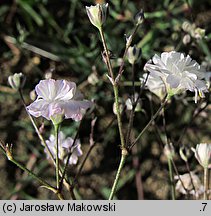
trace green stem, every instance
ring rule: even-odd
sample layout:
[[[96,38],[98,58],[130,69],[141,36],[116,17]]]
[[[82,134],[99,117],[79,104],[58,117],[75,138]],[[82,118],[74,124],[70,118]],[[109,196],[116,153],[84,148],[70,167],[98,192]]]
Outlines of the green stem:
[[[103,34],[103,30],[101,27],[99,30],[103,45],[106,56],[106,61],[107,61],[106,63],[108,68],[108,72],[109,72],[110,76],[110,78],[111,76],[113,83],[115,79],[114,76],[113,71],[110,59],[107,45],[105,39],[104,32]]]
[[[157,111],[152,117],[145,127],[144,128],[139,134],[133,143],[131,144],[130,149],[135,145],[143,134],[149,127],[159,114],[162,110],[166,104],[169,98],[169,96],[167,96],[163,99],[165,100],[162,102],[160,107]]]
[[[59,164],[59,137],[58,139],[59,129],[60,125],[58,124],[54,124],[55,135],[56,143],[56,179],[57,189],[59,189],[59,181],[60,183],[59,176],[59,169],[60,171]]]
[[[123,150],[126,146],[125,147],[125,142],[122,127],[123,129],[122,125],[121,116],[119,105],[119,98],[118,91],[118,87],[117,85],[113,85],[114,94],[115,98],[115,102],[117,117],[117,119],[119,131],[121,143],[121,147]]]
[[[208,181],[209,177],[208,179],[209,169],[208,168],[204,168],[204,200],[208,200],[208,192],[209,186]]]
[[[119,105],[119,100],[118,85],[115,80],[111,63],[109,56],[108,50],[104,35],[103,30],[101,27],[99,30],[102,41],[106,56],[106,64],[108,68],[108,70],[112,80],[113,89],[114,93],[116,110],[117,114],[117,119],[119,132],[120,136],[122,152],[121,160],[119,166],[114,182],[112,188],[112,190],[110,195],[110,199],[112,199],[115,193],[118,181],[119,181],[121,171],[123,167],[126,158],[127,152],[127,151],[125,147],[125,143],[122,126],[121,115]]]
[[[171,158],[168,157],[168,162],[169,174],[170,180],[171,192],[172,200],[175,200],[175,188],[173,178],[173,174],[172,165]]]
[[[111,191],[109,198],[109,200],[112,200],[116,192],[118,183],[120,177],[121,171],[125,163],[126,158],[127,154],[123,154],[122,152],[121,159],[118,170],[117,171],[116,175]]]
[[[130,47],[134,37],[140,25],[136,25],[131,35],[130,34],[130,38],[129,42],[126,43],[126,47],[122,58],[122,62],[119,69],[119,75],[122,75],[123,71],[123,66],[124,68],[125,61],[129,47]]]
[[[13,158],[12,153],[10,157],[9,156],[9,161],[11,161],[13,163],[22,170],[26,172],[27,173],[35,179],[41,184],[52,191],[56,194],[58,194],[58,191],[52,186],[47,182],[40,177],[39,177],[34,173],[22,165],[17,161]],[[7,156],[7,154],[3,146],[3,145],[4,144],[0,145],[0,149],[5,156]],[[1,142],[2,144],[2,141]]]

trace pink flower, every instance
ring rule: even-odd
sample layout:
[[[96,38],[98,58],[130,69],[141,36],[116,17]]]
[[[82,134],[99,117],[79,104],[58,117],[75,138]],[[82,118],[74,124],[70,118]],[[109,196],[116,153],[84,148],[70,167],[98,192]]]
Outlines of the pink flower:
[[[83,153],[81,149],[81,145],[79,140],[77,139],[73,147],[73,144],[74,140],[70,137],[65,138],[65,135],[60,131],[58,135],[59,153],[59,159],[65,163],[66,163],[68,154],[71,153],[71,155],[68,163],[71,165],[74,164],[76,164],[78,160],[78,157],[82,156]],[[55,136],[51,134],[48,141],[47,139],[46,142],[46,143],[54,158],[56,158],[56,141]],[[47,159],[50,159],[49,154],[48,156],[47,151],[46,149],[44,150],[47,156]]]
[[[53,118],[58,116],[62,116],[67,119],[71,118],[76,121],[80,121],[86,109],[92,106],[92,102],[83,99],[83,95],[76,90],[76,85],[74,82],[70,82],[65,80],[57,80],[49,79],[47,80],[41,80],[37,86],[36,84],[35,90],[37,95],[37,99],[31,104],[27,108],[28,112],[32,115],[36,117],[42,116],[49,120]]]

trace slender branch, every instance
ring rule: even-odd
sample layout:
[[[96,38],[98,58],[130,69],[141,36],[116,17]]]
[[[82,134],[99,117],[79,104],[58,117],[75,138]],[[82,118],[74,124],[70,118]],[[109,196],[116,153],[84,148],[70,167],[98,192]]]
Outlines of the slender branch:
[[[114,76],[112,67],[109,55],[109,52],[106,42],[103,30],[101,27],[99,30],[103,45],[106,57],[106,64],[108,68],[108,71],[113,82],[114,82],[115,79]]]
[[[119,98],[118,89],[118,85],[119,77],[118,79],[116,78],[115,80],[112,67],[107,46],[102,27],[100,30],[99,28],[101,38],[103,43],[104,50],[106,55],[106,64],[108,68],[109,73],[111,77],[110,77],[113,88],[114,93],[116,110],[117,114],[117,119],[120,137],[121,143],[122,152],[121,159],[117,173],[113,184],[110,196],[110,199],[112,199],[116,190],[116,189],[119,179],[121,171],[124,165],[125,160],[128,153],[126,148],[125,147],[125,142],[123,132],[122,122],[121,118],[121,114],[119,106]]]
[[[1,144],[0,147],[0,151],[2,151],[2,152],[6,157],[7,155],[8,160],[15,164],[18,167],[22,170],[26,172],[29,175],[35,179],[44,187],[52,191],[53,192],[57,195],[59,199],[64,199],[62,194],[55,188],[52,186],[47,182],[40,177],[39,177],[34,173],[30,170],[25,167],[21,164],[13,157],[11,151],[10,153],[10,157],[8,157],[8,154],[6,150],[5,151],[5,146],[3,142],[0,139]]]
[[[207,180],[209,180],[208,176],[209,178],[209,169],[208,168],[204,168],[204,200],[208,200],[208,195],[209,185],[209,181]]]
[[[188,192],[184,185],[184,184],[180,176],[177,168],[173,158],[172,157],[171,161],[175,172],[177,176],[179,181],[180,181],[182,186],[186,193]],[[161,141],[162,146],[166,145],[162,142],[164,141],[162,140],[160,135],[158,126],[155,125],[155,127],[160,143]]]
[[[166,104],[168,101],[169,97],[168,95],[164,98],[163,102],[162,102],[160,107],[157,111],[152,117],[151,119],[139,134],[135,140],[131,145],[129,148],[130,149],[134,148],[133,147],[138,141],[143,134],[153,122],[157,117],[159,115],[163,108]]]
[[[128,42],[126,44],[125,50],[122,58],[122,62],[120,66],[118,74],[119,78],[120,81],[120,78],[123,72],[123,68],[125,63],[125,61],[129,47],[130,47],[134,37],[140,25],[136,25],[132,33],[129,37],[130,37]]]
[[[112,200],[115,194],[117,187],[118,182],[120,177],[121,171],[125,163],[126,158],[127,154],[127,151],[126,154],[122,154],[121,159],[118,170],[117,171],[116,175],[111,191],[109,198],[109,200]]]
[[[191,174],[190,168],[188,162],[189,161],[185,161],[186,167],[188,171],[190,178],[191,182],[194,192],[195,196],[196,194],[196,189],[194,183],[193,178]]]
[[[59,176],[59,168],[60,170],[59,161],[59,139],[58,135],[59,133],[59,129],[60,125],[59,124],[55,124],[54,127],[55,132],[56,146],[55,144],[56,150],[56,181],[57,189],[59,189],[59,181],[60,183]]]
[[[175,189],[173,177],[173,173],[171,159],[172,158],[168,157],[168,162],[169,172],[170,182],[171,188],[171,192],[172,200],[175,200]]]
[[[138,197],[139,200],[143,200],[144,198],[143,184],[142,180],[142,176],[140,168],[140,161],[138,155],[138,149],[136,144],[132,149],[133,156],[132,161],[133,159],[133,166],[136,172],[135,177],[136,188]]]
[[[92,145],[90,144],[89,148],[81,164],[80,165],[80,166],[75,176],[73,183],[73,187],[75,186],[82,172],[84,166],[88,158],[91,153],[91,152],[95,146],[97,142],[101,140],[104,135],[102,135],[98,137],[92,144]],[[113,123],[115,119],[112,119],[108,124],[104,130],[106,132],[109,127],[110,129],[110,127]]]

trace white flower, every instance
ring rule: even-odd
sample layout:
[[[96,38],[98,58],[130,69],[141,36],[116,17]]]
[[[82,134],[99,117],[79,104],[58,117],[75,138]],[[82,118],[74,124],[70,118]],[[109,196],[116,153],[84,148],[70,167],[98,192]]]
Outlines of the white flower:
[[[170,94],[176,94],[187,90],[195,92],[195,103],[199,94],[200,97],[204,97],[204,92],[208,91],[205,81],[201,79],[205,79],[205,73],[197,62],[191,59],[189,55],[186,56],[182,53],[172,51],[170,52],[165,52],[161,54],[161,57],[157,55],[153,56],[152,60],[148,61],[145,66],[145,70],[149,71],[151,76],[155,78],[160,77],[166,87],[166,91]]]
[[[211,164],[211,142],[210,144],[204,143],[199,143],[201,144],[197,144],[195,151],[195,156],[198,161],[202,167],[203,166],[205,168],[210,168]]]
[[[36,117],[42,116],[49,120],[55,118],[55,119],[59,116],[64,116],[65,119],[71,118],[76,121],[81,120],[84,112],[87,109],[92,105],[92,102],[84,100],[82,94],[76,90],[76,84],[73,82],[69,82],[65,80],[57,80],[49,79],[47,80],[41,80],[35,88],[36,94],[38,95],[36,100],[31,104],[27,108],[28,112],[32,115]]]
[[[176,185],[175,189],[179,192],[183,194],[187,194],[187,192],[196,196],[197,197],[202,194],[203,194],[204,190],[200,180],[198,176],[193,172],[190,172],[190,173],[186,173],[182,175],[180,175],[180,179],[177,177],[179,176],[175,176],[175,179],[178,180],[176,184]],[[196,191],[194,191],[192,183],[193,180],[193,182],[195,190]],[[192,181],[191,181],[191,177],[193,177],[192,178]],[[185,190],[183,187],[184,184]],[[190,178],[190,174],[191,174],[191,176]],[[180,182],[182,181],[182,183]],[[181,184],[183,183],[183,185]],[[181,179],[181,181],[180,180]]]
[[[76,140],[76,141],[73,147],[73,144],[74,140],[70,137],[65,138],[65,135],[60,131],[58,136],[59,152],[59,159],[65,163],[66,163],[67,157],[70,152],[71,154],[69,162],[70,166],[72,164],[76,164],[78,160],[78,156],[79,157],[83,154],[81,149],[81,145],[79,140]],[[46,143],[54,158],[56,158],[56,140],[54,135],[50,135],[49,140],[46,140]],[[48,159],[50,159],[49,155],[47,154],[47,150],[45,147],[45,150],[44,150],[46,154]]]
[[[160,78],[162,77],[157,77],[151,76],[149,73],[148,78],[147,77],[147,73],[143,74],[143,78],[140,78],[140,80],[142,83],[146,81],[146,86],[150,91],[156,95],[162,100],[165,96],[167,92],[166,91],[166,87],[162,79]],[[145,79],[147,78],[148,79],[147,80]]]

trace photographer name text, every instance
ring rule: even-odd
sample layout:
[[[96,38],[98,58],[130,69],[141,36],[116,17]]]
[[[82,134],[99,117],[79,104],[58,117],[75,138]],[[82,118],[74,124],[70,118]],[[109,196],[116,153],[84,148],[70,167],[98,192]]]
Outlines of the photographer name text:
[[[5,213],[12,212],[10,213],[21,212],[61,212],[65,211],[72,212],[114,212],[116,211],[116,208],[115,203],[99,204],[92,204],[76,203],[75,202],[62,204],[51,204],[47,202],[48,203],[42,204],[36,204],[30,205],[32,204],[27,204],[23,202],[23,203],[16,204],[18,203],[4,203],[2,207],[3,207],[3,212]]]

